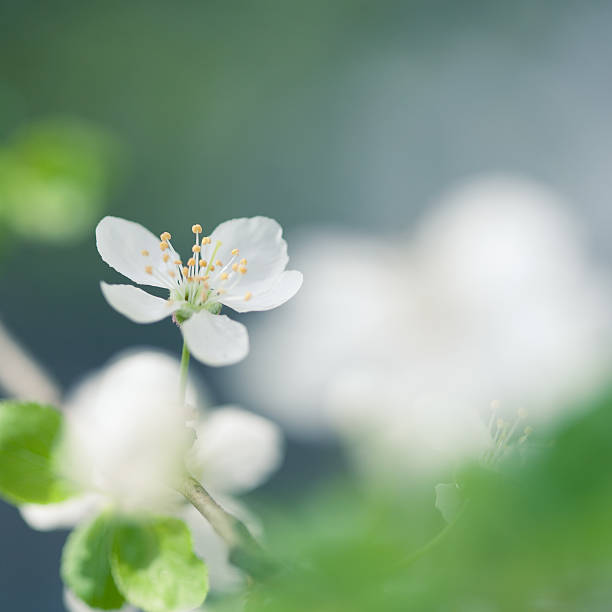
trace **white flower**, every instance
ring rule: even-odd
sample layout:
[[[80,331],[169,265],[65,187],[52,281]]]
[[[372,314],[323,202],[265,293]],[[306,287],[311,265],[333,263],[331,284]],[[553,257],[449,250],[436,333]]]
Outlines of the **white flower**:
[[[220,313],[223,304],[238,312],[259,311],[275,308],[294,296],[302,284],[302,273],[286,269],[288,261],[287,245],[282,236],[282,229],[276,221],[263,217],[232,219],[221,224],[208,236],[201,236],[202,228],[198,223],[191,228],[196,238],[188,259],[183,261],[172,245],[170,232],[163,232],[159,239],[139,224],[115,217],[104,217],[97,226],[96,233],[98,251],[106,263],[135,283],[168,289],[168,299],[164,300],[131,285],[111,285],[101,282],[102,292],[111,306],[136,323],[153,323],[173,314],[180,326],[187,346],[195,357],[208,365],[221,366],[236,363],[247,355],[249,348],[247,329],[243,325]]]
[[[70,528],[97,515],[102,509],[110,507],[119,512],[138,511],[171,514],[183,518],[192,527],[196,552],[203,557],[209,568],[212,589],[221,590],[236,585],[241,579],[240,572],[229,565],[227,548],[204,519],[189,507],[173,487],[185,464],[194,476],[207,478],[204,482],[229,510],[238,507],[238,515],[249,516],[230,496],[257,487],[278,467],[282,458],[282,441],[279,428],[265,419],[234,407],[223,407],[207,412],[191,408],[183,410],[176,402],[179,384],[179,365],[175,359],[161,352],[146,350],[125,355],[82,382],[69,397],[65,407],[65,424],[59,464],[60,471],[80,488],[82,494],[64,502],[46,505],[28,504],[20,507],[21,514],[31,527],[41,530]],[[195,407],[198,403],[199,389],[190,382],[187,389],[187,402]]]

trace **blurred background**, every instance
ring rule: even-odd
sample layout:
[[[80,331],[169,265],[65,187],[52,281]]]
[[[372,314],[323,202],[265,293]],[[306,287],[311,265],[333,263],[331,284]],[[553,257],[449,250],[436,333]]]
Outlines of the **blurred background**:
[[[304,271],[305,283],[297,297],[279,310],[242,316],[251,333],[252,353],[245,363],[219,371],[194,364],[216,403],[237,402],[282,424],[287,437],[285,462],[277,475],[254,495],[254,504],[287,503],[333,479],[363,478],[370,483],[446,470],[450,462],[487,446],[490,402],[505,419],[524,409],[531,427],[542,429],[560,421],[606,386],[610,364],[611,310],[612,81],[610,77],[612,6],[607,2],[424,2],[416,1],[205,2],[0,2],[0,382],[5,396],[35,393],[53,399],[124,348],[147,345],[179,353],[180,335],[169,323],[136,326],[108,307],[99,290],[99,280],[118,281],[120,277],[99,259],[93,229],[105,213],[138,221],[156,233],[171,231],[177,248],[190,244],[190,226],[198,221],[208,230],[227,218],[260,214],[276,218],[285,230],[292,267]],[[58,561],[65,534],[31,532],[14,508],[0,502],[0,609],[63,611]],[[597,598],[572,609],[609,609]],[[562,609],[543,594],[536,609]],[[480,600],[465,610],[496,610]]]

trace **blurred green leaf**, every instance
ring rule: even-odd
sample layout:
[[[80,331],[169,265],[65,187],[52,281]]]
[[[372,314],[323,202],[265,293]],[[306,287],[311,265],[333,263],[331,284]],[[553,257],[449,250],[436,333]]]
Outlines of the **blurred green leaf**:
[[[456,483],[441,483],[435,486],[436,497],[435,506],[440,512],[445,521],[449,523],[456,519],[464,503],[462,492]]]
[[[119,592],[113,578],[110,563],[110,556],[114,531],[114,522],[112,516],[104,513],[91,522],[79,526],[71,533],[64,547],[62,558],[61,572],[62,578],[67,587],[71,589],[76,596],[91,607],[104,610],[112,610],[121,608],[125,602],[123,595]]]
[[[12,401],[0,402],[0,493],[14,504],[27,503],[47,504],[62,501],[71,496],[71,486],[56,473],[54,462],[54,452],[61,433],[62,423],[62,415],[52,407],[31,403]]]
[[[113,574],[118,585],[128,601],[148,612],[169,612],[177,610],[188,610],[198,607],[205,599],[208,589],[207,567],[193,552],[191,535],[187,527],[182,521],[172,518],[156,518],[141,522],[125,522],[116,529],[112,557]]]
[[[10,143],[0,150],[0,218],[13,232],[26,238],[53,241],[76,239],[90,229],[100,213],[107,194],[117,155],[117,145],[107,133],[96,126],[73,119],[53,119],[31,124],[17,132]]]

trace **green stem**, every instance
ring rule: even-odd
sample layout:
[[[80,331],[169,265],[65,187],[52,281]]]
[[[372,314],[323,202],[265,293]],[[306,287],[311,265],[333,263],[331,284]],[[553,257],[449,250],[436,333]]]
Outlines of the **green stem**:
[[[276,569],[276,565],[272,563],[258,543],[253,537],[246,526],[238,519],[222,508],[196,479],[188,475],[183,480],[178,490],[198,511],[211,525],[228,546],[230,562],[245,571],[254,578],[265,578]]]
[[[182,355],[181,359],[180,372],[180,387],[179,396],[180,404],[184,406],[185,405],[186,393],[190,355],[189,351],[185,342],[183,342]]]

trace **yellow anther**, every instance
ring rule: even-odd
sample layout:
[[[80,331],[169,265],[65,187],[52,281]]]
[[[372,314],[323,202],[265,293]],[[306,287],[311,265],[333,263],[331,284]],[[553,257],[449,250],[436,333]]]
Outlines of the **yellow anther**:
[[[189,273],[189,271],[188,267],[184,267],[183,266],[182,271],[184,277],[188,277]]]
[[[145,249],[141,251],[142,256],[149,256],[149,251]]]
[[[199,265],[201,267],[205,267],[207,265],[207,261],[205,260],[200,260]]]
[[[244,297],[244,300],[247,301],[251,299],[252,295],[252,293],[251,292],[247,292]]]
[[[237,271],[239,266],[237,263],[234,263],[232,266],[232,270],[235,271]]]
[[[247,264],[247,260],[248,259],[244,258],[240,260],[240,264],[243,266],[246,266]]]
[[[159,243],[161,244],[159,245],[161,250],[164,251],[170,247],[166,241],[163,241]]]
[[[193,257],[188,260],[187,265],[191,267],[194,266],[195,266],[195,260]]]
[[[169,260],[170,256],[166,253],[164,253],[162,257],[163,260],[166,264]]]
[[[198,245],[193,245],[192,250],[193,253],[200,253],[201,251],[201,247]]]
[[[228,276],[228,274],[226,273],[224,273],[220,275],[221,280],[227,280]]]
[[[202,244],[205,245],[210,244],[211,242],[211,238],[207,236],[202,238]]]
[[[208,274],[206,275],[201,277],[202,282],[203,281],[207,281],[209,279],[209,275]]]
[[[168,275],[172,278],[176,278],[174,277],[176,276],[174,271],[173,270],[169,270],[171,271],[168,271]]]
[[[239,253],[239,249],[236,248],[231,251],[231,253],[232,255],[237,256]]]
[[[243,266],[239,267],[239,272],[244,275],[245,274],[247,273],[247,268]]]
[[[176,265],[180,266],[182,265],[182,261],[179,259],[177,259],[172,262]]]
[[[213,271],[215,270],[215,266],[213,265],[211,265],[209,269],[211,270],[209,271]]]
[[[220,260],[216,260],[215,265],[218,267],[222,267],[223,265],[223,264]]]
[[[160,236],[160,240],[163,241],[167,241],[171,239],[171,235],[169,232],[165,231]]]
[[[202,232],[202,226],[199,224],[194,224],[192,227],[192,231],[194,234],[198,234]]]
[[[148,274],[152,274],[153,272],[153,267],[151,266],[146,266],[145,268],[145,272]]]

